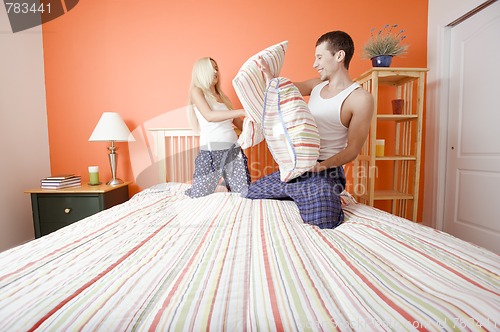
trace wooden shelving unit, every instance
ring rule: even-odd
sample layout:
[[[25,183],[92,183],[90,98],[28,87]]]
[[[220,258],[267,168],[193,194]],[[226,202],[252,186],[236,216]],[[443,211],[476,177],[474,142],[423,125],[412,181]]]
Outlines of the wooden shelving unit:
[[[354,196],[362,203],[374,206],[376,201],[390,201],[388,212],[417,222],[421,158],[422,131],[425,75],[428,69],[424,68],[377,68],[373,67],[355,80],[374,96],[375,104],[375,110],[368,138],[360,154],[354,163]],[[392,105],[392,99],[404,99],[404,106],[401,114],[393,114]],[[383,156],[376,156],[376,139],[385,139],[385,152]]]

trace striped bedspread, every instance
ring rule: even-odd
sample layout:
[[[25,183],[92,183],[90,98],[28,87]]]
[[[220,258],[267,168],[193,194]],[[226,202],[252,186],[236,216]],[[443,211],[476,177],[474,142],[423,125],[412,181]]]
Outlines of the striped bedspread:
[[[500,256],[440,232],[345,199],[346,221],[334,230],[322,230],[303,223],[293,201],[248,200],[231,193],[216,193],[204,198],[191,199],[182,194],[187,185],[171,183],[155,186],[135,195],[131,200],[66,227],[61,230],[0,254],[0,331],[127,331],[131,330],[144,331],[237,331],[248,330],[271,331],[387,331],[500,330]]]

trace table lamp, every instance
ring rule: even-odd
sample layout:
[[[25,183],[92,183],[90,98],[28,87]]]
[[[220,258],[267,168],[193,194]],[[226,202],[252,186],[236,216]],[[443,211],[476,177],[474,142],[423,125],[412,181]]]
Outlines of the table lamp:
[[[115,112],[104,112],[101,117],[89,139],[89,141],[110,141],[112,146],[108,147],[109,153],[109,158],[112,175],[112,179],[106,184],[111,185],[117,185],[124,182],[116,177],[117,159],[116,150],[119,148],[115,146],[115,142],[124,142],[135,141],[135,139],[119,114]]]

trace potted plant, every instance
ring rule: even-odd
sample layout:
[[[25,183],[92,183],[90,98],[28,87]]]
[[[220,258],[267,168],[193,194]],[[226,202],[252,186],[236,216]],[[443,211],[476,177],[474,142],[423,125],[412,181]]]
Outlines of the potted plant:
[[[408,46],[400,43],[407,37],[404,34],[404,30],[399,30],[396,34],[393,30],[399,26],[397,24],[391,25],[387,24],[376,34],[374,34],[375,29],[371,28],[371,37],[365,45],[364,44],[363,50],[365,57],[371,59],[373,67],[389,67],[394,56],[402,55],[407,53]]]

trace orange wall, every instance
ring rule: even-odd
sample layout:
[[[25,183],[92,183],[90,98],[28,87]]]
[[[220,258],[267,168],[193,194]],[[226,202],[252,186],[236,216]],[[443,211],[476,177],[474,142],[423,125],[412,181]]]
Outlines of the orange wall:
[[[406,30],[409,52],[407,56],[394,59],[392,67],[426,67],[427,39],[427,1],[371,0],[349,1],[320,0],[308,1],[238,1],[230,0],[208,1],[145,1],[83,0],[73,9],[61,17],[43,25],[43,34],[51,169],[52,173],[78,172],[87,181],[87,165],[100,165],[101,179],[110,178],[106,144],[87,141],[103,111],[119,112],[131,130],[140,129],[149,120],[185,106],[192,64],[201,56],[212,56],[218,61],[222,76],[223,88],[237,106],[241,106],[230,82],[245,59],[264,48],[284,40],[290,41],[282,75],[298,81],[316,76],[313,66],[315,40],[326,31],[343,30],[353,36],[357,49],[351,64],[352,79],[371,67],[370,61],[361,57],[361,47],[370,35],[370,29],[396,23]],[[130,148],[126,143],[119,143],[118,177],[128,181],[138,177],[132,172]],[[175,127],[186,123],[177,113],[161,126]],[[136,193],[140,188],[135,184],[130,193]]]

